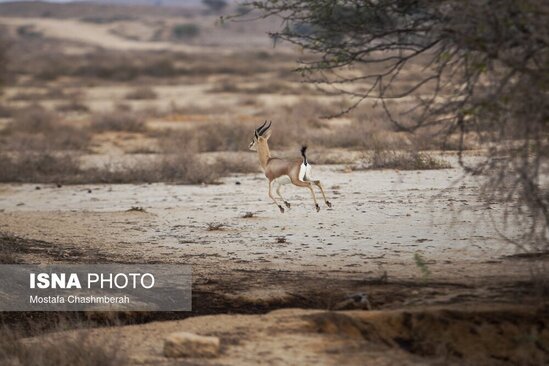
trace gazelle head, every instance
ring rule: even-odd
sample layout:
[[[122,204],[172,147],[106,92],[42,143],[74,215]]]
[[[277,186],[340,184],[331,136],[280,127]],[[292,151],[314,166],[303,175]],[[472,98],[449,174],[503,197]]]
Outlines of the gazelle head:
[[[253,138],[249,145],[249,149],[253,151],[257,151],[257,145],[260,144],[266,144],[267,140],[270,138],[271,132],[272,131],[268,129],[271,127],[272,122],[270,120],[268,126],[266,119],[265,122],[259,127],[255,129]]]

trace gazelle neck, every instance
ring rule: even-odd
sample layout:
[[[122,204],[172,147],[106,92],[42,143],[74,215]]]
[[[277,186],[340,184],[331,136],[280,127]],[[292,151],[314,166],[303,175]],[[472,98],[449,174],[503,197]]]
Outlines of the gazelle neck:
[[[261,167],[265,169],[268,162],[271,156],[269,148],[267,141],[261,141],[263,142],[258,142],[257,147],[257,151]]]

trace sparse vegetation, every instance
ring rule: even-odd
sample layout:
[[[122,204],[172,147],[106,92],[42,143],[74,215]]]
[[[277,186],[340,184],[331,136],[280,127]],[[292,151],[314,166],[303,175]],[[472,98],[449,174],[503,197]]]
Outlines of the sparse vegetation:
[[[207,228],[208,231],[218,231],[223,229],[226,225],[225,225],[221,223],[208,223]]]
[[[202,3],[206,6],[212,11],[215,12],[219,12],[224,9],[227,5],[227,1],[223,0],[202,0]]]
[[[427,281],[430,276],[431,276],[431,272],[429,268],[428,267],[427,263],[423,257],[420,253],[416,252],[415,254],[414,252],[414,260],[415,264],[420,271],[422,276],[422,281]]]
[[[126,94],[126,99],[133,100],[147,100],[156,99],[158,96],[156,92],[150,87],[139,87]]]
[[[139,114],[117,110],[108,113],[104,113],[93,116],[91,127],[95,132],[117,131],[132,132],[144,132],[146,129],[146,125],[144,119]]]
[[[74,365],[91,366],[101,366],[120,365],[123,360],[119,352],[119,348],[110,343],[102,342],[96,338],[84,333],[77,333],[72,336],[68,336],[56,339],[47,339],[22,341],[22,337],[17,331],[4,326],[0,333],[0,363],[4,365],[49,366],[70,366]],[[78,327],[75,323],[72,327]]]
[[[23,183],[30,182],[52,183],[71,182],[78,182],[82,177],[83,172],[80,168],[79,161],[71,155],[67,154],[55,154],[43,151],[38,152],[28,152],[11,156],[5,153],[0,154],[0,182],[19,182]]]
[[[91,134],[86,129],[72,126],[62,121],[57,114],[50,112],[39,106],[35,105],[28,108],[22,109],[16,112],[12,120],[4,130],[0,131],[0,139],[3,143],[2,150],[23,153],[27,150],[32,151],[82,150],[86,150],[91,138]]]
[[[182,146],[190,147],[197,152],[224,151],[241,151],[247,149],[254,128],[252,124],[234,123],[218,123],[209,123],[201,124],[193,128],[165,132],[165,142],[164,146],[167,151],[177,151]]]
[[[450,164],[442,159],[436,158],[427,153],[412,151],[381,150],[377,149],[374,152],[370,168],[373,169],[387,169],[410,170],[448,169],[452,167]]]
[[[56,109],[57,111],[62,112],[76,112],[85,113],[91,111],[88,107],[84,102],[82,96],[75,94],[70,97],[68,101],[58,105]]]
[[[172,28],[172,32],[173,36],[176,40],[188,40],[194,38],[200,34],[200,29],[198,25],[190,23],[186,23],[188,24],[180,24],[176,25]]]
[[[210,164],[205,163],[200,157],[189,151],[187,153],[171,154],[166,155],[147,163],[128,165],[114,169],[108,165],[101,167],[82,169],[77,155],[61,153],[35,152],[27,152],[16,154],[0,154],[0,169],[3,173],[0,177],[0,182],[18,182],[25,183],[29,182],[74,184],[93,183],[110,183],[114,184],[133,183],[172,182],[182,184],[217,184],[221,177],[234,173],[257,171],[256,167],[238,162],[230,163],[224,160]]]
[[[129,209],[125,211],[128,212],[135,212],[146,213],[146,211],[143,207],[139,206],[133,206]]]

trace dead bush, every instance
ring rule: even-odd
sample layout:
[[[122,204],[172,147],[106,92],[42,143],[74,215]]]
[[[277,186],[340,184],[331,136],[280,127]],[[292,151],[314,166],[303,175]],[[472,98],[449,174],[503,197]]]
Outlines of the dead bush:
[[[0,182],[18,182],[25,183],[29,182],[44,183],[65,183],[63,182],[77,183],[82,177],[83,173],[79,165],[78,159],[72,155],[64,154],[54,154],[46,152],[32,153],[26,153],[13,156],[6,154],[0,154]]]
[[[426,153],[414,151],[402,151],[390,150],[376,149],[369,164],[357,166],[353,168],[354,170],[371,169],[386,169],[409,170],[449,169],[451,166],[448,162],[442,159],[436,158]]]
[[[216,165],[212,166],[207,164],[196,155],[190,151],[182,151],[181,153],[166,155],[156,160],[143,164],[138,164],[121,168],[113,169],[107,166],[85,170],[82,180],[87,183],[106,183],[117,184],[136,183],[169,182],[183,184],[207,184],[216,183],[224,171],[217,169]]]
[[[191,153],[184,154],[186,155],[179,154],[165,157],[160,166],[160,175],[163,180],[173,181],[186,184],[216,183],[223,173],[214,167],[213,168],[204,163],[195,155]]]
[[[92,130],[99,132],[114,131],[139,132],[144,132],[146,128],[145,120],[139,114],[118,110],[107,113],[104,113],[93,116],[91,126]]]
[[[293,84],[279,81],[273,81],[265,83],[260,83],[256,85],[246,86],[241,86],[230,80],[224,80],[213,86],[208,92],[211,93],[230,93],[253,94],[280,94],[284,95],[301,94],[314,94],[315,91],[307,85],[301,85],[297,86]]]
[[[74,94],[69,97],[68,101],[65,102],[57,106],[56,110],[60,112],[89,112],[89,107],[85,104],[81,95],[79,94]]]
[[[207,123],[186,129],[182,130],[170,131],[159,137],[162,141],[160,145],[165,147],[166,151],[171,152],[177,151],[183,146],[187,146],[198,152],[223,151],[242,151],[247,150],[249,144],[255,127],[251,124],[220,122],[218,123]]]
[[[0,140],[3,150],[22,151],[26,150],[37,151],[72,150],[86,150],[92,137],[88,130],[72,126],[62,122],[56,114],[48,111],[38,106],[32,106],[32,107],[20,110],[15,115],[12,122],[0,133]]]
[[[131,91],[126,94],[126,99],[131,100],[148,100],[155,99],[159,96],[157,94],[152,88],[143,86],[144,87],[139,87]]]
[[[222,223],[209,223],[208,222],[206,231],[218,231],[223,230],[223,229],[226,225]]]
[[[47,132],[53,129],[59,118],[56,114],[45,109],[39,105],[33,105],[27,108],[19,110],[14,116],[13,122],[6,128],[11,132],[40,133]]]
[[[8,106],[0,103],[0,118],[9,118],[13,116],[15,112],[14,108]]]
[[[224,176],[233,173],[240,173],[244,174],[251,173],[256,173],[260,171],[258,161],[257,163],[256,158],[254,155],[253,159],[245,159],[234,157],[222,157],[217,159],[214,168],[220,175]]]
[[[120,348],[111,342],[107,343],[97,338],[83,332],[59,337],[34,339],[25,339],[24,341],[18,331],[5,327],[0,332],[0,364],[8,366],[17,366],[21,365],[30,366],[69,366],[73,365],[90,366],[100,366],[119,365],[124,361],[119,352]]]

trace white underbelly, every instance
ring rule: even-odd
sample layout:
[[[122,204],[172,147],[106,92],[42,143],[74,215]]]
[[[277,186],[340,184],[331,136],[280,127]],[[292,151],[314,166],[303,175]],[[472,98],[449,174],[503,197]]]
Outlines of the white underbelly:
[[[290,184],[291,182],[290,177],[286,175],[279,177],[273,180],[273,182],[277,185],[283,185]]]

